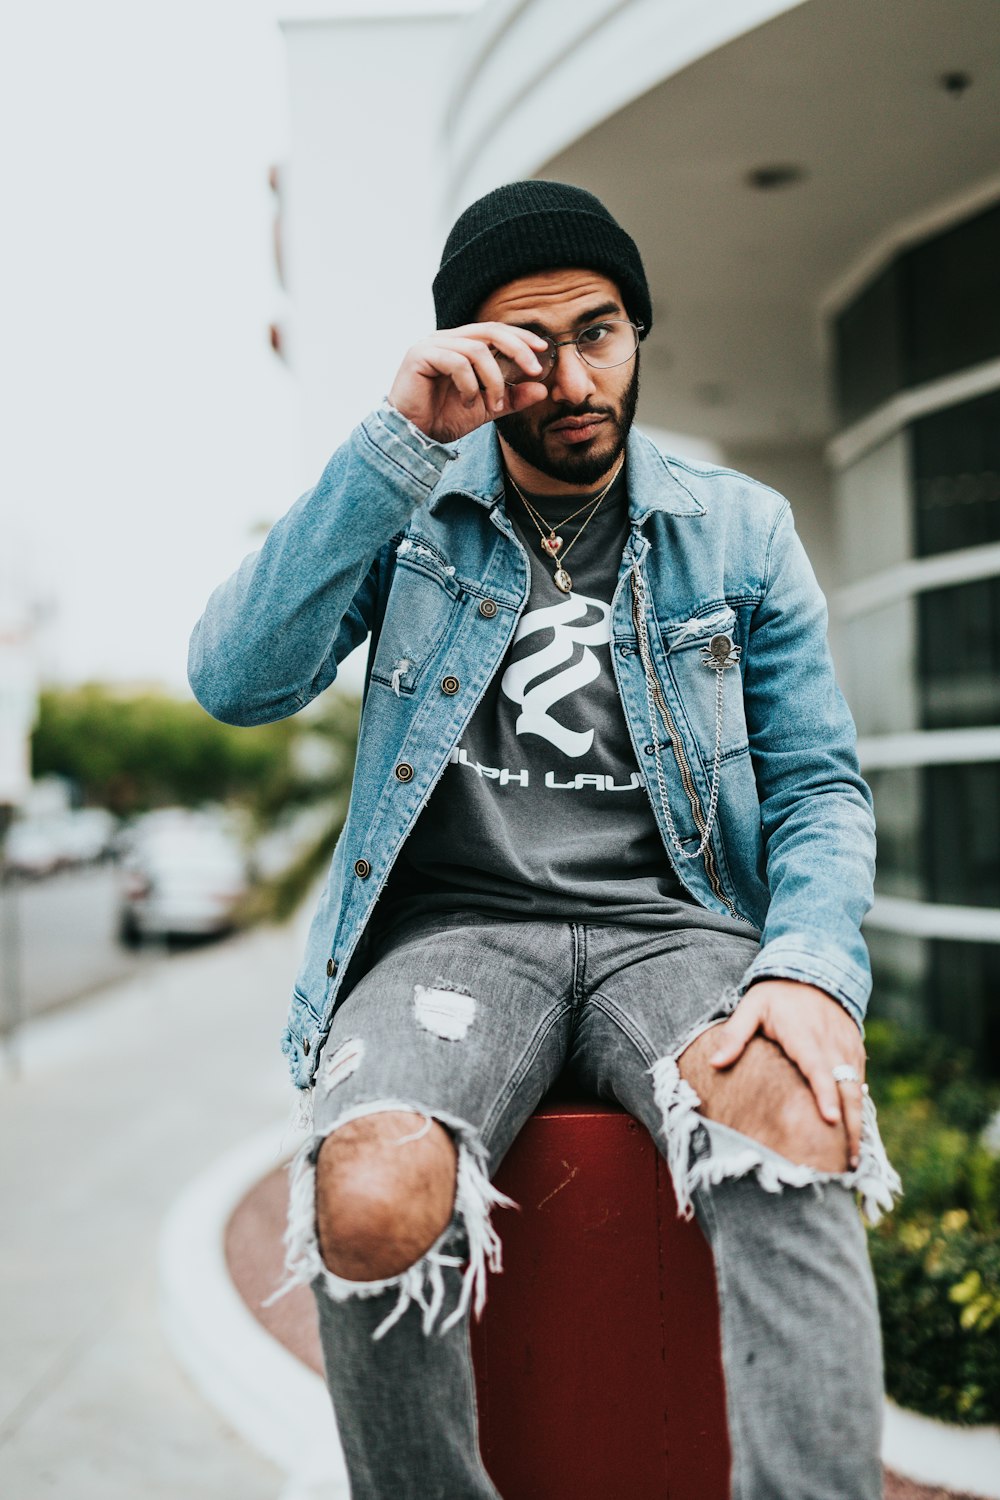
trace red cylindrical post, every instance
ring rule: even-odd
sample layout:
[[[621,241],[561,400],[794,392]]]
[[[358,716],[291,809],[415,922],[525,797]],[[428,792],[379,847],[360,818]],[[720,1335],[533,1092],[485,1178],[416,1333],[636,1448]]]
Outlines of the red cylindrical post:
[[[710,1252],[696,1223],[679,1220],[668,1169],[645,1128],[621,1109],[601,1102],[565,1102],[550,1095],[524,1127],[498,1170],[496,1184],[522,1207],[493,1214],[503,1242],[504,1271],[490,1278],[483,1319],[472,1324],[482,1456],[505,1500],[706,1500],[727,1500],[729,1466],[716,1287]]]

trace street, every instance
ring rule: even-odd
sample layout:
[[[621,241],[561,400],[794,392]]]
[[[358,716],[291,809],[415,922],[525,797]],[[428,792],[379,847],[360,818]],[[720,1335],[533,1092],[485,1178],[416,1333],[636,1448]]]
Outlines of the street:
[[[168,952],[162,943],[152,943],[140,949],[128,949],[118,941],[120,870],[111,864],[87,869],[67,870],[41,880],[0,884],[0,1033],[10,1029],[10,980],[4,981],[14,962],[19,978],[21,1016],[26,1019],[66,1004],[113,981],[144,970],[163,960]],[[18,952],[14,956],[8,951],[15,932]]]
[[[0,1155],[5,1223],[0,1318],[5,1331],[5,1356],[0,1376],[0,1491],[14,1500],[161,1500],[276,1499],[283,1477],[228,1429],[176,1365],[157,1323],[155,1258],[162,1216],[182,1188],[221,1153],[287,1114],[291,1096],[277,1044],[302,938],[292,923],[146,964],[107,991],[28,1025],[17,1053],[18,1072],[0,1074]]]

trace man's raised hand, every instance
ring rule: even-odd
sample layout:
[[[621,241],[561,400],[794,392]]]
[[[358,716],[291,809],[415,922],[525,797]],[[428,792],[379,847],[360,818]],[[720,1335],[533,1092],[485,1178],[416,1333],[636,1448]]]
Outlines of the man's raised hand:
[[[450,443],[498,416],[525,409],[544,399],[549,392],[541,380],[506,386],[494,355],[494,349],[514,360],[529,378],[543,372],[537,356],[547,348],[546,340],[534,333],[499,322],[485,322],[440,331],[410,347],[388,393],[391,404],[431,439]]]

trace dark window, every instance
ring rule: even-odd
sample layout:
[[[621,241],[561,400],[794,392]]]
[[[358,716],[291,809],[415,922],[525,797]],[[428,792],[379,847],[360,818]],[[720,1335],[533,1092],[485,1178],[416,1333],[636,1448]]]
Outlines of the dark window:
[[[1000,907],[1000,763],[969,763],[962,764],[873,771],[868,778],[873,793],[878,834],[877,892],[881,894],[940,903],[985,907]]]
[[[919,385],[1000,355],[1000,204],[911,249],[902,258],[904,270],[903,312],[905,336],[905,385]]]
[[[923,846],[927,892],[932,901],[982,907],[1000,907],[1000,764],[969,763],[924,768],[923,774],[926,804]]]
[[[838,412],[842,423],[854,422],[897,392],[966,369],[1000,355],[1000,204],[987,210],[900,254],[834,319],[835,383]]]
[[[916,420],[911,427],[911,457],[915,503],[915,543],[918,557],[1000,540],[1000,390]]]
[[[905,938],[873,928],[865,931],[872,960],[873,986],[870,1015],[889,1017],[903,1024],[940,1031],[971,1050],[976,1064],[989,1076],[1000,1077],[1000,944]]]
[[[872,282],[835,320],[834,331],[837,406],[841,422],[845,424],[855,421],[896,393],[905,381],[899,333],[902,321],[898,304],[899,282],[898,266],[894,263]]]
[[[869,1009],[870,1016],[890,1019],[902,1025],[927,1030],[931,1024],[928,1006],[931,941],[867,925],[864,931],[872,965],[873,986]]]
[[[918,900],[929,899],[923,855],[924,793],[922,767],[903,767],[870,772],[866,775],[874,798],[877,833],[877,890],[879,894]]]
[[[1000,578],[988,578],[929,592],[916,596],[919,637],[919,676],[922,726],[927,729],[1000,725]]]

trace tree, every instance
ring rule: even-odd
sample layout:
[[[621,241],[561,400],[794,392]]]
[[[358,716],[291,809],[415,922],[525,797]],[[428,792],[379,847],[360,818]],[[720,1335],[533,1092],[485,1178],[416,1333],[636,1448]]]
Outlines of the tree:
[[[126,815],[165,805],[194,806],[206,801],[235,801],[252,809],[277,806],[296,780],[290,750],[300,727],[291,720],[246,730],[216,722],[195,703],[152,692],[126,697],[101,684],[91,683],[78,688],[43,690],[32,747],[33,775],[60,774],[75,782],[84,801]]]

